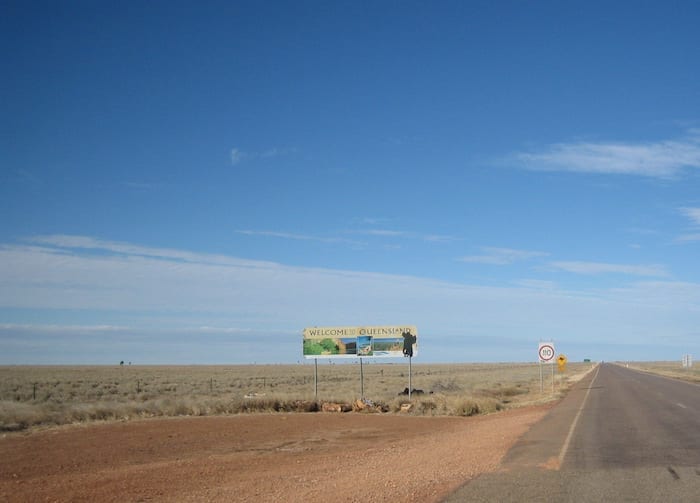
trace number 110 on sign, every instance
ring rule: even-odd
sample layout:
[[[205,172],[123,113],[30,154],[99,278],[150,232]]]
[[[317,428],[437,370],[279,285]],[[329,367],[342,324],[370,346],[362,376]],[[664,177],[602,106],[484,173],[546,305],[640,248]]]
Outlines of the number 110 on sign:
[[[538,351],[539,359],[540,363],[551,363],[554,361],[555,351],[553,343],[540,343]]]

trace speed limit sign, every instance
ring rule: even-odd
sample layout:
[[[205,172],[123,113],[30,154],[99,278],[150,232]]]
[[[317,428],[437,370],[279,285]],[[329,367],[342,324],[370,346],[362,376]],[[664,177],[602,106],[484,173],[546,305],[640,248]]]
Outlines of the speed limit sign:
[[[538,351],[539,361],[542,363],[553,363],[555,356],[555,351],[553,343],[549,342],[540,342]]]

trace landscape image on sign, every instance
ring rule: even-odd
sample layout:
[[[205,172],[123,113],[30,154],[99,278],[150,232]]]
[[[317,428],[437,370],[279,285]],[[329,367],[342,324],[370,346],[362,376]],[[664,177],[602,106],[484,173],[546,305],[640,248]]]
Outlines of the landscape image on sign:
[[[398,355],[402,354],[404,339],[401,337],[391,339],[387,338],[374,340],[374,356],[389,356]]]
[[[370,336],[361,336],[357,338],[357,352],[358,356],[369,356],[373,355],[373,349],[372,342],[373,338]]]
[[[323,339],[305,339],[303,343],[303,354],[311,356],[316,355],[320,356],[337,355],[357,355],[357,338],[325,338]]]

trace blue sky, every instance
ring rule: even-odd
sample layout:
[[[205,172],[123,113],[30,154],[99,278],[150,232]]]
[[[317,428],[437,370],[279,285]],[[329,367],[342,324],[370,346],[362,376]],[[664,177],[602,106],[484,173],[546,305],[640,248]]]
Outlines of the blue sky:
[[[570,359],[641,360],[674,359],[700,350],[700,6],[695,2],[264,2],[21,2],[5,2],[0,19],[2,58],[0,116],[0,364],[51,363],[210,363],[295,362],[301,360],[301,330],[313,325],[417,325],[419,333],[418,362],[535,361],[539,340],[552,340]]]

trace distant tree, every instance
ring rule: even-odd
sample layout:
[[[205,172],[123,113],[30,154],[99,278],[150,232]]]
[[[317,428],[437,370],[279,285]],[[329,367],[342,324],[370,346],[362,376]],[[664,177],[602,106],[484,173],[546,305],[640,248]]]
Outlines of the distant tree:
[[[123,366],[124,365],[124,361],[122,361],[124,360],[120,361],[120,366]]]

